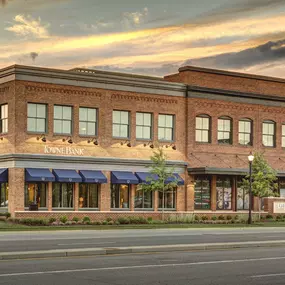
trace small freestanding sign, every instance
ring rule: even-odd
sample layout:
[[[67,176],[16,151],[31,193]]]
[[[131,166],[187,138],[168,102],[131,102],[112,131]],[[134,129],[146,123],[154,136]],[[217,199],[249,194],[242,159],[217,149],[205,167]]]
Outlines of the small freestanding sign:
[[[275,201],[273,204],[273,213],[285,213],[285,202],[281,202]]]

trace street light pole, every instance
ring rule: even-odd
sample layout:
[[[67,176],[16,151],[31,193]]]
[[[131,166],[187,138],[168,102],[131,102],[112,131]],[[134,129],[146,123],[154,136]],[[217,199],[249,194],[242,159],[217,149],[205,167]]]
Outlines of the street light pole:
[[[248,155],[249,165],[249,209],[248,224],[251,224],[252,222],[252,162],[254,159],[254,157],[251,152],[249,156]]]

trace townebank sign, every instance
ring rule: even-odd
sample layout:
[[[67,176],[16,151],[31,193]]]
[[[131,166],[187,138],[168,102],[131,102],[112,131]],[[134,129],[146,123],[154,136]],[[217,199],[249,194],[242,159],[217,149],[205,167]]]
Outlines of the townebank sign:
[[[44,153],[47,154],[51,154],[68,155],[84,155],[84,149],[82,148],[63,147],[54,147],[44,146]]]

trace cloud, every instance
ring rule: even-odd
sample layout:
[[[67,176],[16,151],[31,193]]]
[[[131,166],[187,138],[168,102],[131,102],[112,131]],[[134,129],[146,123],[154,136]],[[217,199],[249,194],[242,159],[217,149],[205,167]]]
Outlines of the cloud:
[[[41,20],[39,17],[38,20],[33,19],[29,14],[26,18],[24,15],[20,15],[15,16],[14,21],[15,22],[12,26],[5,29],[6,30],[15,33],[16,35],[25,37],[42,38],[40,39],[48,38],[49,36],[48,30],[49,24],[43,25],[42,26]]]
[[[121,23],[123,26],[124,27],[128,29],[140,26],[140,25],[146,21],[148,14],[148,9],[149,8],[145,7],[142,12],[127,12],[123,13]]]

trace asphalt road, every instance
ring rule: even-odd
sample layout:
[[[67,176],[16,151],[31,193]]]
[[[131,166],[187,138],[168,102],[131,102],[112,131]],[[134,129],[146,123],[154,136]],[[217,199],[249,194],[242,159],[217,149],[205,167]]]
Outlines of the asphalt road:
[[[41,232],[11,232],[7,233],[3,232],[0,235],[0,252],[27,251],[38,250],[61,249],[88,248],[116,247],[135,246],[168,245],[179,244],[210,243],[232,242],[253,241],[280,240],[285,240],[285,228],[246,228],[241,229],[174,229],[140,230],[114,230],[92,231],[88,230],[84,231],[63,231]]]
[[[0,261],[0,284],[11,285],[21,285],[25,284],[34,285],[80,285],[94,284],[99,285],[115,284],[118,285],[144,285],[142,284],[163,285],[240,285],[244,284],[269,285],[284,284],[285,274],[285,248],[273,248],[269,249],[239,250],[170,253],[127,255],[101,256],[85,258],[67,258],[27,260]]]

